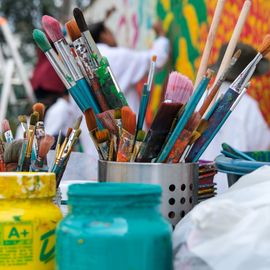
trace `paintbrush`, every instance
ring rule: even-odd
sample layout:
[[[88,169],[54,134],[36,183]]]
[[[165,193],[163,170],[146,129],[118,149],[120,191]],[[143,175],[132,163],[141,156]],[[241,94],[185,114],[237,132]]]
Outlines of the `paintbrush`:
[[[23,158],[22,171],[29,171],[29,170],[31,163],[31,156],[32,152],[33,144],[35,133],[35,127],[38,120],[37,114],[36,113],[32,113],[30,117],[30,121],[28,130],[27,135],[27,145],[25,155]]]
[[[131,162],[135,162],[136,159],[138,154],[139,153],[146,134],[145,131],[141,130],[140,130],[137,132],[136,139],[133,149],[132,155],[130,161]]]
[[[55,164],[59,163],[59,161],[61,157],[62,156],[66,146],[68,142],[68,140],[73,130],[72,128],[68,128],[65,139],[64,140],[61,146],[60,146],[58,151],[56,151],[55,162]]]
[[[184,152],[186,147],[187,147],[192,136],[193,132],[199,124],[201,117],[199,113],[195,112],[193,114],[183,130],[176,141],[176,142],[168,156],[167,160],[166,158],[166,163],[178,163],[181,157]]]
[[[81,133],[81,129],[77,129],[72,139],[69,138],[68,140],[71,140],[71,143],[70,143],[67,151],[63,151],[63,152],[59,154],[59,156],[53,166],[52,171],[52,172],[56,174],[56,177],[57,187],[59,186],[66,167],[68,161],[73,147],[77,141]]]
[[[209,127],[195,143],[192,148],[186,159],[186,162],[197,162],[205,150],[211,142],[221,128],[224,124],[232,112],[238,104],[242,97],[245,93],[247,89],[248,88],[244,88],[225,115],[220,122],[215,125],[210,126],[212,125],[211,124],[209,120]],[[215,116],[215,114],[212,115]]]
[[[234,29],[230,40],[225,53],[222,61],[220,65],[219,69],[217,73],[216,80],[217,81],[221,75],[228,66],[230,62],[230,60],[234,52],[243,29],[245,23],[247,18],[252,4],[252,0],[245,0],[240,14]]]
[[[110,147],[110,152],[109,159],[113,159],[113,158],[117,152],[118,148],[119,138],[119,130],[116,122],[114,118],[114,115],[115,111],[113,110],[109,110],[97,115],[97,117],[101,122],[104,127],[109,130],[111,136]]]
[[[181,157],[180,162],[185,162],[185,160],[192,146],[200,137],[208,127],[208,121],[205,119],[201,119],[200,123],[196,130],[193,131],[192,135],[188,144],[186,148]]]
[[[90,137],[91,137],[92,141],[93,141],[97,151],[101,160],[103,159],[103,156],[100,148],[99,147],[96,136],[96,131],[97,133],[98,129],[96,118],[94,113],[92,109],[87,109],[84,114],[86,122]]]
[[[208,121],[209,123],[209,127],[200,138],[196,142],[193,146],[187,158],[190,161],[197,161],[202,153],[202,149],[205,149],[210,143],[214,137],[217,133],[221,126],[231,113],[231,108],[235,106],[239,101],[239,99],[244,88],[248,87],[248,83],[252,76],[255,71],[257,65],[263,57],[269,53],[270,49],[270,35],[267,35],[264,39],[262,44],[257,54],[254,58],[245,69],[241,73],[230,86],[222,98],[219,102],[217,107],[210,117]]]
[[[16,171],[20,154],[21,149],[22,147],[23,141],[22,139],[20,140],[15,140],[8,144],[6,146],[4,154],[4,159],[6,171],[11,172]]]
[[[89,108],[93,108],[94,112],[97,114],[101,112],[99,107],[97,103],[87,82],[83,76],[72,54],[69,46],[61,30],[60,23],[54,18],[46,15],[42,17],[42,24],[46,32],[54,44],[56,49],[61,56],[62,61],[75,81],[78,87],[81,91],[77,94],[81,95],[80,99],[84,98],[85,100],[86,107],[83,108],[83,112],[84,111]]]
[[[10,126],[9,121],[6,119],[5,118],[2,122],[2,131],[4,135],[5,139],[7,143],[11,143],[14,139]]]
[[[117,109],[127,105],[127,102],[117,83],[109,64],[105,57],[103,57],[98,49],[96,44],[93,39],[87,25],[82,12],[78,7],[73,10],[73,14],[79,28],[82,36],[87,47],[88,52],[96,59],[98,67],[97,72],[102,89],[106,100],[111,109]]]
[[[119,136],[121,136],[122,132],[122,120],[121,109],[116,109],[114,112],[114,118],[116,122],[118,129]]]
[[[137,125],[137,129],[136,127],[137,132],[140,130],[142,130],[144,122],[146,112],[148,104],[153,81],[154,77],[157,56],[155,54],[151,59],[151,63],[148,77],[147,81],[148,82],[144,84],[143,88],[142,95],[140,103],[139,111]]]
[[[88,52],[84,40],[81,36],[81,33],[77,25],[76,21],[73,19],[66,23],[66,28],[69,35],[71,39],[77,54],[81,62],[83,67],[82,71],[84,75],[84,76],[90,85],[102,111],[110,110],[109,109],[109,108],[106,101],[104,97],[97,77],[96,76],[95,71],[97,67],[96,63],[95,62],[90,56],[89,58],[90,52]]]
[[[200,64],[197,74],[195,84],[195,90],[198,86],[200,81],[202,80],[203,76],[206,72],[207,66],[208,66],[208,62],[214,42],[218,27],[221,17],[222,19],[222,14],[224,7],[225,1],[227,0],[218,0],[217,3],[212,22],[210,28],[207,38],[205,46]]]
[[[181,133],[194,111],[203,94],[207,87],[213,74],[213,70],[208,70],[206,74],[198,86],[194,93],[189,100],[186,105],[181,116],[181,117],[177,123],[175,128],[166,143],[156,162],[164,162],[172,149],[177,139]]]
[[[63,63],[62,63],[52,47],[51,46],[45,34],[41,31],[37,29],[36,28],[33,32],[33,37],[38,46],[44,53],[56,72],[59,77],[81,110],[83,111],[88,105],[87,101],[85,100],[81,90],[76,84],[76,83]]]
[[[22,129],[24,133],[24,137],[25,137],[28,129],[27,120],[27,116],[25,115],[19,115],[18,117],[18,121],[20,122]]]
[[[214,84],[209,91],[209,94],[204,101],[199,111],[200,115],[203,117],[207,110],[210,106],[214,100],[217,95],[220,88],[222,84],[225,80],[235,64],[239,58],[241,54],[241,50],[237,50],[237,51],[232,58],[229,65],[224,71],[219,78]]]
[[[4,143],[0,137],[0,172],[2,172],[6,171],[4,158],[5,148]]]
[[[137,157],[136,161],[141,162],[150,162],[157,157],[160,152],[168,134],[170,130],[174,120],[178,112],[181,107],[181,103],[171,103],[171,101],[167,102],[162,102],[154,119],[144,141],[142,145],[139,153]]]
[[[37,171],[48,172],[47,159],[47,155],[49,151],[53,145],[55,141],[54,137],[49,135],[45,135],[40,141],[40,146],[39,146],[37,158],[32,167],[32,171]]]
[[[60,174],[58,175],[57,184],[57,188],[59,187],[61,180],[63,176],[68,162],[72,151],[73,147],[77,142],[81,133],[81,129],[78,129],[76,133],[76,135],[71,145],[71,146],[66,154],[63,158],[62,165],[63,163],[61,170],[60,169]]]
[[[55,148],[56,156],[58,156],[60,149],[62,138],[62,131],[60,130],[58,134],[57,140]]]
[[[74,139],[77,133],[77,130],[79,130],[82,120],[83,116],[81,116],[83,115],[79,116],[75,122],[71,132],[68,138],[67,144],[66,144],[64,149],[64,153],[66,153],[70,147],[70,146]]]
[[[104,130],[97,130],[95,134],[96,139],[98,147],[100,151],[101,155],[101,159],[103,160],[107,160],[109,159],[109,155],[110,139],[110,134],[108,130],[106,129],[102,129]]]
[[[45,105],[42,103],[35,103],[33,106],[33,112],[38,112],[39,116],[38,123],[37,121],[36,128],[36,137],[38,145],[39,145],[40,141],[45,135],[44,119],[45,109]]]
[[[120,162],[129,162],[131,157],[134,143],[136,128],[136,115],[128,106],[124,106],[121,110],[122,122],[122,131],[119,143],[117,155],[117,161]]]

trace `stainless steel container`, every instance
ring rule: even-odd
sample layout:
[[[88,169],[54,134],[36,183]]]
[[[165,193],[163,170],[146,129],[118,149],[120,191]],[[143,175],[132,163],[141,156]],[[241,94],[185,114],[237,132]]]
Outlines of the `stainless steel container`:
[[[98,164],[98,181],[103,182],[116,182],[149,183],[161,185],[163,191],[161,209],[163,216],[174,226],[190,211],[197,202],[198,194],[198,165],[194,163],[163,164],[157,163],[126,163],[102,161],[100,160]]]

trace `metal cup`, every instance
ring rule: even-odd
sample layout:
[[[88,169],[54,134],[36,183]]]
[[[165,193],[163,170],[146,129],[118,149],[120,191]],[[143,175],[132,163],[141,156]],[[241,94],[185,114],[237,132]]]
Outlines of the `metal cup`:
[[[194,163],[180,163],[174,164],[152,163],[134,163],[112,162],[99,160],[98,165],[98,182],[119,182],[142,183],[159,184],[162,188],[162,196],[161,211],[164,217],[174,226],[190,211],[197,202],[198,196],[198,164]]]

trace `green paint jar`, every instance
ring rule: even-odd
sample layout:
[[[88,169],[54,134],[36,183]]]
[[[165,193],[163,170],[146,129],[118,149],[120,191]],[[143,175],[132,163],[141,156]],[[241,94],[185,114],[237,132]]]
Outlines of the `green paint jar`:
[[[159,210],[161,191],[160,186],[144,184],[112,183],[95,183],[91,184],[77,184],[70,186],[68,193],[68,203],[70,208],[70,212],[61,222],[58,227],[56,234],[57,239],[56,252],[57,270],[64,270],[169,270],[173,270],[172,259],[171,226],[163,218]]]

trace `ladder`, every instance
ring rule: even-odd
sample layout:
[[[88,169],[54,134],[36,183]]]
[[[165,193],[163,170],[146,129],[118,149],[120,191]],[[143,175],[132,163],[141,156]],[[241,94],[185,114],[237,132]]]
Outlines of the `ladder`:
[[[13,86],[18,84],[23,86],[25,90],[29,102],[34,103],[36,99],[31,85],[24,65],[21,57],[15,44],[13,35],[9,27],[6,19],[0,16],[0,28],[3,34],[5,40],[10,51],[11,58],[5,59],[1,48],[0,49],[0,77],[2,77],[2,86],[0,98],[0,124],[6,116],[9,103],[13,104],[17,104],[17,99],[14,91]]]

